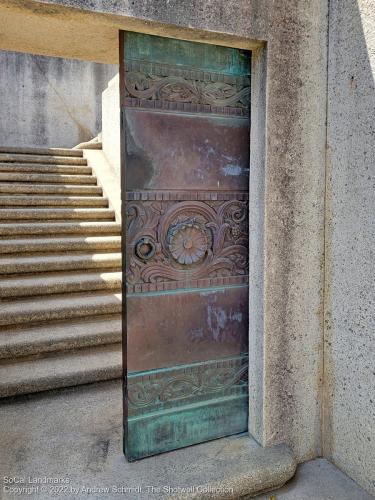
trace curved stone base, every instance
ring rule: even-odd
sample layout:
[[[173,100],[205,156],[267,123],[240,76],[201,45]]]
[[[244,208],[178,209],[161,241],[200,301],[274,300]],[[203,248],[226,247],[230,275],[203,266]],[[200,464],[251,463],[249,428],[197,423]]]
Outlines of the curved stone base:
[[[71,491],[67,498],[86,499],[90,496],[103,499],[126,498],[137,500],[194,499],[237,499],[280,487],[294,475],[296,462],[290,450],[284,445],[267,448],[260,447],[253,439],[242,435],[225,438],[151,457],[131,463],[127,462],[122,452],[122,398],[120,381],[112,381],[6,399],[0,401],[0,446],[2,453],[1,476],[29,478],[47,477],[68,478]],[[51,499],[50,493],[30,492],[29,499]],[[4,491],[4,500],[15,496]],[[88,488],[93,488],[89,496]]]

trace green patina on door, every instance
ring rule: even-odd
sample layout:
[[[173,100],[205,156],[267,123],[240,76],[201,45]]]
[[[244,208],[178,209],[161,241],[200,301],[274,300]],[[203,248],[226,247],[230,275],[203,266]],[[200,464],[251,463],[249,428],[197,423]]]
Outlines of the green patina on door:
[[[248,221],[250,62],[249,54],[242,50],[126,32],[121,34],[121,80],[123,232],[124,277],[123,282],[124,312],[123,320],[124,372],[124,450],[128,459],[132,460],[247,430],[248,408]]]

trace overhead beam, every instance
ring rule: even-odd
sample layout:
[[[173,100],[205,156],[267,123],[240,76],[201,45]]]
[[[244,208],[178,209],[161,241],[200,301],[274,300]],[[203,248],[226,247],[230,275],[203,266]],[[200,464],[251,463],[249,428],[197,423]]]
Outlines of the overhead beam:
[[[45,2],[29,0],[5,0],[0,3],[0,50],[16,51],[58,57],[71,58],[111,64],[118,64],[118,30],[125,30],[143,32],[170,37],[249,49],[253,49],[260,46],[260,42],[237,36],[233,34],[182,27],[153,20],[152,12],[149,18],[134,17],[131,13],[123,10],[117,13],[95,10],[88,10],[86,2],[75,2],[86,6],[79,8],[71,6],[74,2],[65,1],[51,2]]]

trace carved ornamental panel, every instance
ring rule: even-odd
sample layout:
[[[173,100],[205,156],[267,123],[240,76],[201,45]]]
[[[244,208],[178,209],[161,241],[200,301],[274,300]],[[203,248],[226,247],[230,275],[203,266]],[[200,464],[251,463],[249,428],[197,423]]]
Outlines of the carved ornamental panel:
[[[208,286],[224,284],[246,283],[248,272],[248,201],[236,199],[234,194],[225,196],[229,200],[192,201],[127,201],[127,259],[128,263],[126,278],[129,292],[163,290],[199,286]],[[242,194],[238,194],[238,198],[246,198]]]
[[[189,112],[207,112],[240,116],[248,116],[249,112],[250,86],[249,78],[245,76],[224,75],[212,72],[195,70],[188,68],[179,68],[164,66],[160,64],[134,61],[128,61],[127,68],[125,86],[126,105],[130,106],[169,110],[175,110]]]
[[[128,459],[132,460],[247,430],[248,412],[248,236],[249,135],[250,131],[250,58],[247,52],[230,48],[133,33],[122,33],[120,81],[122,137],[123,292],[124,408],[124,450]]]

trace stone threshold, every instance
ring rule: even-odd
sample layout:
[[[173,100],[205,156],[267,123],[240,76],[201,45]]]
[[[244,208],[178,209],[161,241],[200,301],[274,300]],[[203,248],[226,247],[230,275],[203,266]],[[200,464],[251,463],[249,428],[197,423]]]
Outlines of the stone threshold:
[[[243,436],[218,439],[212,442],[199,445],[200,462],[194,465],[189,461],[192,454],[192,447],[170,453],[181,463],[186,462],[190,463],[189,469],[184,471],[184,475],[179,475],[176,482],[181,484],[182,488],[189,488],[186,493],[177,493],[164,497],[172,500],[211,499],[232,499],[249,498],[263,492],[268,492],[278,488],[292,478],[296,470],[297,464],[290,449],[284,445],[262,448],[250,436]]]
[[[185,499],[239,499],[281,487],[295,474],[296,462],[290,450],[284,444],[264,449],[251,438],[243,435],[224,438],[130,463],[124,457],[122,451],[122,393],[120,381],[110,381],[6,399],[0,402],[0,447],[2,451],[0,462],[1,480],[4,476],[69,478],[69,487],[79,489],[66,498],[118,498],[122,487],[125,491],[120,497],[134,500]],[[26,495],[30,499],[48,499],[51,495],[39,492]],[[15,497],[5,491],[3,499],[9,499]],[[93,488],[90,495],[87,488]]]

